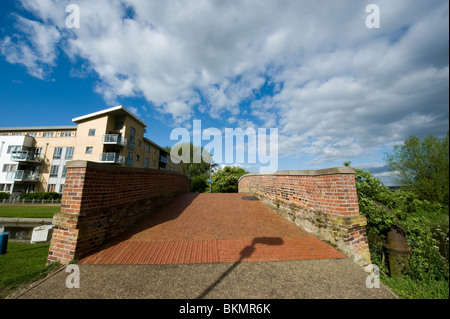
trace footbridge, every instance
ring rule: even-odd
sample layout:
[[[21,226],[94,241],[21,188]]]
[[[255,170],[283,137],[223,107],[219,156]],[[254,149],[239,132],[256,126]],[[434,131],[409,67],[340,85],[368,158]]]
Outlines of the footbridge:
[[[239,179],[239,194],[189,194],[189,180],[185,175],[174,172],[155,170],[130,168],[84,161],[72,161],[67,164],[67,175],[61,209],[53,218],[54,230],[47,263],[58,261],[65,265],[74,260],[81,264],[120,264],[124,265],[151,264],[182,264],[327,259],[349,258],[363,266],[370,263],[364,217],[359,214],[353,168],[337,168],[314,171],[290,171],[267,174],[248,174]]]

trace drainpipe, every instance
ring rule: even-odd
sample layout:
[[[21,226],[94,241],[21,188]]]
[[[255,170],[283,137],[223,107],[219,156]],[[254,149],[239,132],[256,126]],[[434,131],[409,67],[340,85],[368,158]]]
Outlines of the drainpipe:
[[[3,141],[1,143],[0,152],[0,156],[1,158],[3,147],[5,142]]]

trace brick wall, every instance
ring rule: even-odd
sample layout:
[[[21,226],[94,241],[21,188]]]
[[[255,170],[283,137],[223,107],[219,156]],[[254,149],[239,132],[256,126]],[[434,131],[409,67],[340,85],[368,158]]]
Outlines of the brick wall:
[[[131,168],[108,164],[103,164],[84,161],[72,161],[67,164],[66,182],[60,212],[54,215],[53,221],[54,227],[47,263],[57,261],[66,264],[72,260],[82,258],[104,243],[123,232],[138,221],[142,217],[153,212],[154,210],[170,201],[177,194],[189,191],[189,180],[185,175],[175,172],[147,169]]]
[[[243,176],[239,182],[239,192],[251,194],[257,197],[274,211],[310,232],[314,233],[318,237],[329,242],[363,267],[371,263],[366,230],[366,220],[364,216],[359,214],[359,210],[355,179],[355,169],[347,167],[338,167],[329,169],[310,171],[284,171],[272,173],[250,174]]]

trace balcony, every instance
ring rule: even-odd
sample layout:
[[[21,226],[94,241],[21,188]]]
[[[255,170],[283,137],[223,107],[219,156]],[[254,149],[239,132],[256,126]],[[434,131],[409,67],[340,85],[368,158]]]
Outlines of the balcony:
[[[124,162],[124,156],[121,155],[116,153],[101,153],[100,156],[100,160],[98,160],[102,163],[123,164]]]
[[[117,145],[122,147],[126,146],[127,142],[127,139],[122,137],[120,134],[106,134],[108,135],[103,135],[102,143],[104,144],[113,145]]]
[[[21,171],[12,172],[8,172],[7,175],[6,179],[12,181],[21,181],[34,182],[38,182],[40,179],[40,174],[39,172],[27,171],[19,170]]]
[[[160,158],[160,162],[166,163],[167,164],[168,163],[168,159],[162,156]]]
[[[24,162],[37,163],[42,162],[42,157],[41,159],[40,154],[30,151],[13,151],[11,155],[11,159],[14,161],[20,162]]]

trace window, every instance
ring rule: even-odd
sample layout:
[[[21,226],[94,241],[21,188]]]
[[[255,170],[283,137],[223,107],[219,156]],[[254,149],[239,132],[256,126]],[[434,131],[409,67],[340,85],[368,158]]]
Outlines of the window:
[[[6,184],[5,187],[4,191],[7,192],[9,192],[11,189],[12,184]]]
[[[133,165],[133,154],[132,152],[128,152],[127,154],[127,158],[126,163],[128,165]]]
[[[148,145],[146,145],[146,153],[150,153],[150,146]]]
[[[138,145],[140,148],[141,144],[141,140],[138,140]]]
[[[56,185],[54,184],[49,184],[48,187],[47,192],[55,192]]]
[[[62,184],[60,185],[60,189],[59,193],[63,193],[64,189],[64,186],[66,185]]]
[[[89,136],[95,136],[95,134],[96,130],[94,129],[89,129],[88,137]]]
[[[70,132],[61,132],[61,135],[59,136],[64,137],[69,137],[73,134]]]
[[[15,172],[17,168],[17,164],[5,164],[3,167],[3,172]]]
[[[3,192],[4,190],[4,188],[5,184],[0,184],[0,192]]]
[[[7,154],[11,154],[13,152],[21,151],[22,149],[22,147],[20,146],[9,146],[8,145]]]
[[[51,166],[50,177],[56,177],[58,175],[59,167],[58,165],[53,165]]]
[[[42,147],[38,147],[40,148],[35,148],[35,152],[36,156],[40,157],[42,154]]]
[[[156,148],[153,148],[153,151],[156,155]]]
[[[43,137],[53,137],[54,135],[54,133],[53,132],[49,133],[50,132],[45,132],[44,134],[43,132]]]
[[[61,158],[62,148],[60,147],[56,147],[54,150],[54,154],[53,159],[59,159]]]
[[[67,149],[66,147],[65,159],[71,159],[73,158],[74,148],[72,147],[68,147]]]
[[[154,159],[152,162],[152,166],[155,167],[155,163],[156,164]]]
[[[149,164],[149,159],[147,158],[145,158],[144,168],[148,168]]]
[[[86,151],[85,154],[92,154],[93,152],[93,147],[86,147]]]
[[[135,145],[135,130],[132,126],[130,129],[129,142],[129,147],[130,149],[134,149]]]
[[[62,177],[66,177],[67,171],[66,165],[65,167],[64,165],[62,173]]]
[[[27,135],[32,137],[36,137],[37,135],[37,133],[28,133]]]

